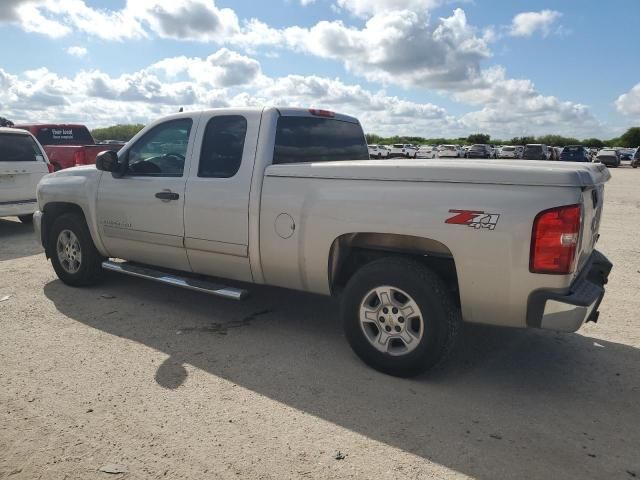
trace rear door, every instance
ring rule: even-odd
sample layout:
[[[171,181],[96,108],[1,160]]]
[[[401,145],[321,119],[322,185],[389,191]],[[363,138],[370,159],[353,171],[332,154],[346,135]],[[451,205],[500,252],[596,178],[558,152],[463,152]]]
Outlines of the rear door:
[[[185,234],[185,245],[190,263],[194,272],[210,275],[247,281],[252,279],[248,253],[249,235],[249,197],[261,118],[261,111],[232,110],[203,114],[195,143],[197,147],[193,159],[193,165],[187,180],[184,216]]]
[[[30,134],[0,132],[0,211],[13,208],[16,214],[27,214],[35,211],[36,203],[36,187],[41,178],[49,172],[43,151]]]

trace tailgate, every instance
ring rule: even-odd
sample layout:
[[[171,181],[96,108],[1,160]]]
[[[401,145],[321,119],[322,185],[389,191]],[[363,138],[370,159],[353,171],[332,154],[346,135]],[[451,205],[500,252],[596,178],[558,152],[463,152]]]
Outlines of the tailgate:
[[[36,198],[36,187],[41,178],[49,172],[44,161],[15,162],[4,162],[0,161],[0,203],[5,203],[32,200]]]
[[[583,213],[583,225],[580,246],[577,272],[580,272],[588,260],[595,248],[599,235],[599,230],[603,208],[604,200],[604,182],[591,187],[583,188],[582,193]]]

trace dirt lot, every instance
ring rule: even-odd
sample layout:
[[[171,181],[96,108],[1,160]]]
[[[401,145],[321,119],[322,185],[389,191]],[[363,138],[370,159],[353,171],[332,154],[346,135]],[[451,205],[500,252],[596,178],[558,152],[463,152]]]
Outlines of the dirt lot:
[[[250,301],[236,303],[116,275],[97,288],[78,290],[64,286],[56,277],[29,228],[9,219],[0,222],[0,479],[207,478],[361,478],[604,479],[632,479],[640,476],[640,170],[616,169],[608,189],[600,248],[615,264],[598,325],[589,324],[576,334],[469,327],[465,331],[461,354],[443,373],[406,381],[376,373],[356,360],[342,335],[335,304],[323,298],[271,288],[253,288]],[[124,465],[129,473],[114,476],[97,470],[108,464]]]

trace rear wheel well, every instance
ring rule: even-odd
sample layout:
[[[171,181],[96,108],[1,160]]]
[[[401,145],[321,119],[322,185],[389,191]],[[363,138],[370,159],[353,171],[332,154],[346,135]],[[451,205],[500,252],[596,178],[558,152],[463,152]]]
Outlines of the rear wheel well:
[[[64,214],[71,213],[78,213],[86,224],[86,220],[82,208],[76,204],[63,202],[53,202],[45,205],[43,212],[44,214],[41,229],[41,233],[42,237],[41,240],[44,247],[47,258],[51,257],[52,252],[49,251],[49,233],[52,226],[57,218]]]
[[[359,233],[344,235],[336,239],[332,244],[329,260],[329,279],[332,295],[341,292],[355,272],[365,265],[381,258],[396,257],[410,258],[431,269],[443,280],[459,304],[459,293],[457,272],[454,258],[451,252],[444,244],[427,238],[393,234]]]

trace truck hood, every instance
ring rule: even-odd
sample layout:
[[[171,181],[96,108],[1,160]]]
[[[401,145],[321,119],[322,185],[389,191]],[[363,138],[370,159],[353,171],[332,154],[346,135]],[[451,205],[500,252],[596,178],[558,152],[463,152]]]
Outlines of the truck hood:
[[[47,175],[46,178],[51,181],[55,181],[56,179],[60,179],[70,177],[74,177],[93,178],[99,175],[101,172],[96,169],[94,165],[86,165],[70,168],[64,169]]]
[[[412,159],[400,160],[375,160],[308,163],[273,165],[268,166],[265,176],[368,180],[485,184],[572,187],[588,187],[606,182],[610,179],[610,174],[606,166],[599,164],[517,160],[447,160],[443,161]]]

